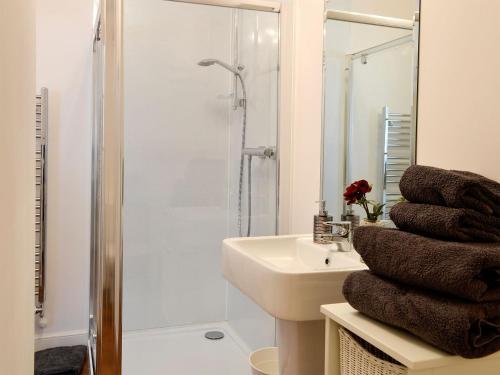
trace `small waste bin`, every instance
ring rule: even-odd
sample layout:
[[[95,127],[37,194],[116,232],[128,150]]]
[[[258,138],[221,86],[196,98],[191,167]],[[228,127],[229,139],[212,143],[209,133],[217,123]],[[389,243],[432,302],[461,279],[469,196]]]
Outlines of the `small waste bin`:
[[[279,356],[277,347],[267,347],[254,351],[250,356],[250,363],[252,371],[252,375],[279,375],[279,361],[278,356]]]

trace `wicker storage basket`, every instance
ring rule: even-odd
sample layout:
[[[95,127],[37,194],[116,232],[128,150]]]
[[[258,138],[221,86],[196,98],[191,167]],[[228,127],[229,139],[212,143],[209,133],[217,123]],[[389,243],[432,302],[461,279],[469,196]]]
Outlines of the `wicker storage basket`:
[[[404,375],[408,374],[408,369],[400,364],[392,358],[371,345],[342,328],[339,329],[340,339],[340,361],[341,375]]]

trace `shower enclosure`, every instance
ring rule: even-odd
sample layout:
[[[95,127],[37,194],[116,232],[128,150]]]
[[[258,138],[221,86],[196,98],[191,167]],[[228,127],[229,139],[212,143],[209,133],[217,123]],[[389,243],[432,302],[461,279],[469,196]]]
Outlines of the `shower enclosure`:
[[[90,345],[97,374],[228,374],[248,374],[247,355],[252,349],[275,344],[275,321],[222,278],[220,249],[223,238],[277,234],[277,151],[279,60],[279,8],[272,2],[249,3],[242,8],[163,0],[112,0],[101,3],[94,52],[95,111],[94,132],[92,281]],[[113,118],[113,127],[106,122],[110,106],[123,102],[123,118]],[[109,62],[115,41],[121,69],[113,75]],[[106,25],[106,13],[116,12],[120,25]],[[111,103],[106,79],[115,80],[115,101]],[[105,351],[117,362],[112,366],[103,360]],[[120,40],[106,40],[111,31],[119,32]],[[211,338],[225,336],[217,341],[205,338],[208,331],[218,332]],[[107,239],[106,225],[114,230],[115,236]],[[119,196],[122,204],[110,203]],[[115,149],[109,148],[108,141],[115,145]],[[111,255],[108,246],[115,246]]]

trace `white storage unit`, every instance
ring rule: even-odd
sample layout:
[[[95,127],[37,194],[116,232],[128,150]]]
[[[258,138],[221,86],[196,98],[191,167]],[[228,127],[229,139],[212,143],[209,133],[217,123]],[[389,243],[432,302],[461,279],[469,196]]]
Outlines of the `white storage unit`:
[[[342,370],[341,361],[341,347],[340,330],[344,329],[354,334],[379,350],[402,364],[406,369],[406,374],[411,375],[498,375],[500,370],[500,352],[484,358],[471,360],[449,354],[438,349],[424,342],[411,334],[374,320],[358,312],[346,303],[321,306],[321,311],[326,317],[325,375],[345,375],[349,373]]]

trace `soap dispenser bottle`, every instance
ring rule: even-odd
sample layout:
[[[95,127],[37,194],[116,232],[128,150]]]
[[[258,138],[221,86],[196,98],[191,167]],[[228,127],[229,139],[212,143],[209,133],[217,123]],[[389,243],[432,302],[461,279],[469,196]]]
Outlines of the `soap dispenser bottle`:
[[[327,244],[331,242],[329,238],[332,233],[332,226],[324,223],[330,222],[333,220],[333,216],[328,215],[328,211],[326,209],[326,200],[321,200],[316,203],[319,203],[319,213],[314,216],[314,220],[313,241],[319,244]]]

